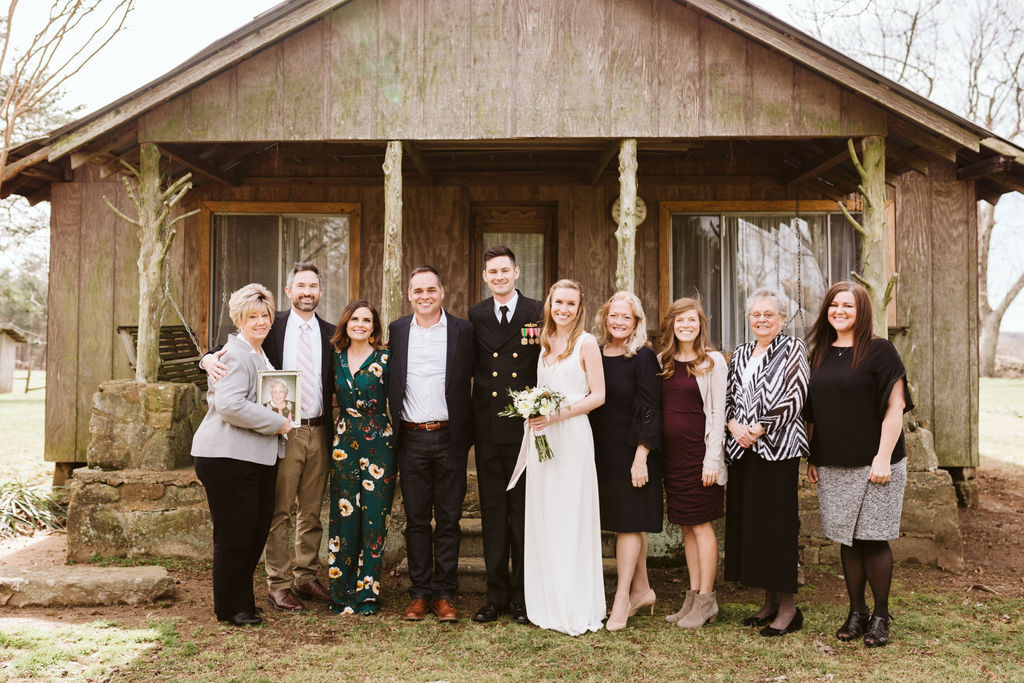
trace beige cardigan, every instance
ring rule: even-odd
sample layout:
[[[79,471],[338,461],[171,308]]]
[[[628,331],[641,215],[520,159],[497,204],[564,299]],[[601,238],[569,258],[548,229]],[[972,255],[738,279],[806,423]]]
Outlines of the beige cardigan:
[[[706,449],[703,467],[718,472],[717,484],[724,486],[727,482],[727,470],[724,459],[724,447],[728,366],[722,354],[716,351],[707,354],[714,364],[711,372],[698,375],[696,378],[703,402],[706,417],[705,428],[705,439]]]

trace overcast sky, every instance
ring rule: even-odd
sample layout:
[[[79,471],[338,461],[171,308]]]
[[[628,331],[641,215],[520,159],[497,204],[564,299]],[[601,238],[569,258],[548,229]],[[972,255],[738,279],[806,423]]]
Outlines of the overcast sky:
[[[111,102],[160,76],[213,42],[248,22],[255,16],[279,4],[277,0],[137,0],[137,6],[128,19],[127,28],[68,84],[67,100],[70,105],[83,105],[86,113]],[[1016,194],[1006,196],[997,207],[999,226],[994,237],[994,251],[997,255],[991,264],[994,287],[1005,291],[1014,274],[1024,266],[1024,198]],[[802,0],[755,0],[755,3],[781,19],[795,23],[799,20],[791,9],[800,5]],[[1024,294],[1003,320],[1003,330],[1024,331]],[[28,13],[38,11],[43,1],[22,2]]]

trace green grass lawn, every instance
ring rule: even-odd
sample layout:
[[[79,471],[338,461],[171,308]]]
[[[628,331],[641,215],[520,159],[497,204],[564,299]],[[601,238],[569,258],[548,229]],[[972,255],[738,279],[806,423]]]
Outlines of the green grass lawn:
[[[981,378],[980,383],[979,438],[982,460],[993,459],[1024,466],[1024,379]]]
[[[725,603],[717,623],[690,632],[663,622],[663,614],[677,605],[661,605],[654,616],[633,617],[627,629],[613,634],[603,631],[574,638],[504,621],[483,626],[465,619],[457,625],[441,625],[432,619],[419,623],[401,622],[395,613],[373,618],[328,616],[321,614],[274,615],[275,622],[252,630],[163,620],[132,628],[105,621],[96,634],[87,627],[63,627],[45,634],[25,630],[0,636],[0,658],[9,661],[5,673],[12,677],[80,679],[97,672],[96,662],[107,662],[105,673],[120,681],[220,681],[449,680],[455,681],[546,680],[725,680],[729,681],[878,680],[908,681],[1019,680],[1024,676],[1024,601],[990,597],[983,602],[965,601],[962,595],[901,592],[891,607],[901,617],[893,626],[893,640],[888,647],[869,651],[859,642],[841,644],[831,635],[846,614],[841,605],[807,605],[805,629],[778,639],[766,639],[738,622],[756,606]],[[76,646],[66,653],[52,643],[71,642]]]
[[[0,395],[0,432],[3,436],[0,442],[0,480],[19,478],[31,484],[40,484],[50,482],[54,465],[43,461],[43,438],[45,423],[45,389],[37,389],[24,393],[26,372],[18,370],[15,374],[14,392]],[[45,372],[32,372],[30,387],[45,386]]]

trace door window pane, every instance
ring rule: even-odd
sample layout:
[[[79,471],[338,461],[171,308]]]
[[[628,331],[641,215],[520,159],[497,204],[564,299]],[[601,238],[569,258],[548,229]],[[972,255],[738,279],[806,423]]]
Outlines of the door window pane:
[[[515,285],[525,296],[542,301],[546,297],[545,280],[545,266],[544,235],[540,233],[524,233],[484,232],[482,236],[483,243],[487,245],[504,245],[510,248],[515,255],[517,265],[520,269],[521,274]]]
[[[290,305],[284,291],[291,268],[297,261],[310,261],[317,265],[321,275],[323,293],[317,312],[325,321],[336,322],[349,299],[350,247],[348,215],[294,214],[213,214],[213,299],[209,341],[211,345],[222,343],[235,328],[229,317],[228,300],[232,292],[251,282],[257,282],[269,288],[274,294],[279,311]]]

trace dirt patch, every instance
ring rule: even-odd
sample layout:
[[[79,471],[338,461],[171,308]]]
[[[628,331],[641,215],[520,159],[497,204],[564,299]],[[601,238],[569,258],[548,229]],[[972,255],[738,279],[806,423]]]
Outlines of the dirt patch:
[[[994,594],[1005,598],[1024,597],[1024,467],[989,462],[979,471],[980,503],[977,508],[959,511],[965,547],[965,571],[957,574],[909,563],[902,563],[896,567],[894,596],[900,591],[945,592],[960,593],[973,600]],[[40,608],[0,608],[0,629],[11,619],[43,619],[71,624],[107,619],[129,626],[143,624],[152,617],[183,619],[187,623],[212,628],[219,626],[212,614],[212,595],[209,562],[171,564],[170,571],[175,580],[176,597],[173,601],[157,605],[63,608],[59,610]],[[0,541],[0,566],[59,566],[65,563],[66,544],[64,534],[38,534],[33,537]],[[837,568],[830,570],[808,569],[805,577],[813,589],[801,591],[800,604],[845,602],[845,586]],[[671,604],[685,588],[685,573],[678,568],[651,569],[652,583],[661,600]],[[384,616],[396,617],[405,606],[406,594],[398,588],[398,576],[390,576],[386,582]],[[762,597],[760,591],[723,583],[719,587],[719,602],[758,603]],[[297,615],[277,613],[267,607],[265,577],[260,570],[254,581],[257,600],[268,621],[295,619]],[[468,593],[458,596],[457,606],[466,617],[482,603],[482,596]],[[309,612],[327,620],[333,616],[323,604],[309,603]]]

